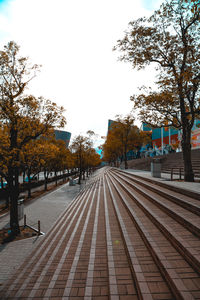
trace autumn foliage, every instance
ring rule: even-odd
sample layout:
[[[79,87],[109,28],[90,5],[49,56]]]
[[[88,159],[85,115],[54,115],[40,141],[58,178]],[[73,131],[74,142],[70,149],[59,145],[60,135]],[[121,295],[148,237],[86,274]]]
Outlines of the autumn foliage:
[[[70,149],[74,158],[74,163],[77,168],[78,166],[79,172],[79,184],[81,183],[81,179],[85,177],[85,173],[88,175],[93,168],[99,166],[101,162],[100,155],[96,153],[95,149],[93,147],[93,142],[92,138],[93,132],[89,131],[88,132],[87,136],[79,135],[74,138],[70,147]]]
[[[104,161],[107,161],[108,163],[116,165],[120,158],[124,160],[126,170],[128,168],[127,155],[128,150],[134,150],[139,148],[144,143],[148,143],[151,139],[149,133],[138,130],[140,129],[134,124],[135,118],[130,114],[124,117],[122,116],[117,116],[113,123],[112,123],[108,133],[107,138],[104,145],[102,146],[103,152]]]
[[[53,102],[42,97],[38,98],[32,95],[25,94],[28,84],[34,77],[39,66],[35,65],[30,65],[28,58],[19,56],[19,46],[14,42],[9,42],[0,53],[0,92],[1,96],[0,101],[0,134],[1,138],[0,143],[0,175],[7,180],[8,186],[10,205],[10,224],[13,236],[19,233],[19,227],[17,207],[17,202],[19,194],[19,175],[22,165],[28,157],[35,161],[36,152],[32,158],[32,151],[37,148],[30,149],[33,141],[46,134],[55,127],[63,127],[66,121],[63,115],[64,110],[63,107],[59,107]],[[30,167],[30,162],[26,165]]]
[[[141,88],[141,93],[131,96],[134,107],[140,110],[140,119],[150,125],[159,127],[168,122],[168,126],[172,126],[182,130],[182,141],[181,141],[186,181],[193,181],[194,177],[191,160],[191,130],[193,126],[195,118],[199,118],[200,114],[200,72],[199,68],[200,62],[200,2],[196,0],[171,0],[163,2],[159,10],[155,11],[151,17],[143,17],[129,23],[129,27],[123,39],[118,41],[118,43],[114,49],[122,52],[121,60],[130,62],[134,68],[140,70],[151,64],[155,65],[157,72],[156,90],[147,85]]]

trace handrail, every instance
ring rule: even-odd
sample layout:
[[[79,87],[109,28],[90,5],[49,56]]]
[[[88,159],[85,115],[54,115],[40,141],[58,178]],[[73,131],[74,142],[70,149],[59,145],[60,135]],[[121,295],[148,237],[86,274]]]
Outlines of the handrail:
[[[179,176],[179,180],[183,179],[182,178],[182,173],[184,176],[184,168],[182,167],[174,167],[172,168],[171,169],[171,181],[173,181],[173,175],[175,175],[174,172],[174,170],[178,170],[179,172],[178,171]],[[194,170],[193,169],[194,176],[194,178],[196,174],[196,177],[200,177],[200,171]],[[164,169],[162,172],[165,173]]]

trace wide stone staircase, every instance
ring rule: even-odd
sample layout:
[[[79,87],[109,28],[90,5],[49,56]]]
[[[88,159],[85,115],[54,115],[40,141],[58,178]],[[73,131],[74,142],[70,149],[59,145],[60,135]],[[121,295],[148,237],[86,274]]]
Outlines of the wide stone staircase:
[[[171,153],[166,155],[158,156],[154,157],[154,158],[150,157],[132,160],[128,162],[128,168],[142,170],[150,171],[151,169],[151,161],[152,163],[154,159],[160,159],[161,165],[161,169],[162,173],[169,173],[175,175],[182,175],[184,171],[184,167],[183,160],[182,152],[178,152],[180,153]],[[192,150],[192,162],[194,174],[195,174],[195,178],[200,178],[200,149],[194,149],[196,150]]]
[[[51,229],[40,241],[31,253],[13,274],[0,288],[0,299],[39,300],[123,300],[196,300],[200,298],[200,204],[199,199],[192,195],[188,196],[176,191],[173,191],[166,186],[161,187],[142,178],[115,168],[104,167],[96,171],[85,186],[59,217]]]

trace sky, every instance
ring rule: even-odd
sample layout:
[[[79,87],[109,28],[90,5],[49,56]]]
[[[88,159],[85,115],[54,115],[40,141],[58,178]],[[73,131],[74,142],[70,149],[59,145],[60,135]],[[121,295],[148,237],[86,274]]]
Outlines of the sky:
[[[142,71],[133,70],[130,64],[118,61],[119,53],[111,51],[118,39],[122,39],[130,21],[149,14],[159,7],[163,0],[39,0],[0,0],[0,49],[13,39],[20,47],[20,55],[29,57],[31,62],[42,65],[40,72],[29,84],[29,92],[37,96],[42,96],[55,102],[60,106],[64,106],[67,123],[64,130],[71,132],[73,138],[80,134],[84,135],[89,130],[93,130],[97,135],[96,145],[101,145],[104,141],[101,137],[107,135],[108,119],[114,119],[116,115],[120,114],[124,116],[132,111],[132,104],[129,97],[137,92],[137,88],[146,84],[150,87],[154,79],[152,67]]]

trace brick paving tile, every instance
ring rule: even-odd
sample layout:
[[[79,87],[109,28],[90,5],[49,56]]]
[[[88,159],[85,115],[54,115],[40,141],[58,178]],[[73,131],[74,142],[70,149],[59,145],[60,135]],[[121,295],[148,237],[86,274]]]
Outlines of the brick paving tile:
[[[170,299],[171,296],[168,292],[167,294],[163,293],[161,294],[154,294],[154,299],[157,300],[166,300]]]
[[[107,286],[103,286],[101,287],[100,288],[100,295],[103,296],[108,295],[108,287]]]
[[[137,296],[129,295],[122,295],[124,296],[120,296],[120,300],[136,300],[139,298]]]
[[[109,296],[94,296],[93,299],[96,300],[109,300]],[[114,298],[111,299],[116,300]]]
[[[95,296],[101,295],[101,287],[97,286],[93,286],[92,291],[92,295]],[[94,284],[96,284],[95,281]]]
[[[85,287],[83,288],[78,288],[78,296],[81,297],[79,296],[84,296],[85,294]]]
[[[198,282],[196,282],[192,279],[183,279],[183,282],[186,287],[191,290],[196,290],[200,287],[199,283],[200,281]]]
[[[141,188],[128,178],[111,168],[104,168],[99,170],[86,186],[56,221],[52,231],[43,237],[16,272],[0,289],[0,299],[18,299],[95,300],[136,300],[141,299],[145,300],[160,299],[171,300],[196,299],[200,298],[200,276],[196,271],[200,264],[199,260],[200,252],[200,242],[197,236],[191,232],[197,219],[191,220],[192,212],[185,211],[183,215],[187,222],[187,228],[181,224],[170,214],[163,210],[142,193],[142,190],[147,192],[147,188]],[[172,210],[177,206],[177,213],[181,216],[183,209],[173,203]],[[154,193],[157,202],[163,200],[163,196]],[[170,200],[167,198],[165,205],[170,206]],[[151,189],[147,193],[152,194]]]
[[[200,291],[196,291],[198,292],[192,292],[193,297],[196,299],[200,299]]]

